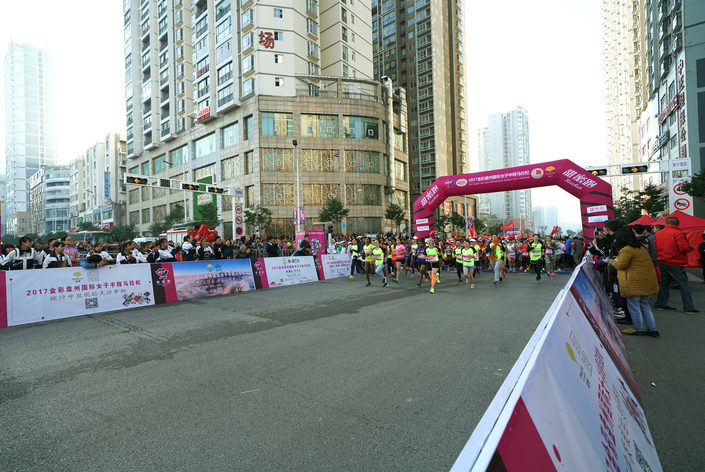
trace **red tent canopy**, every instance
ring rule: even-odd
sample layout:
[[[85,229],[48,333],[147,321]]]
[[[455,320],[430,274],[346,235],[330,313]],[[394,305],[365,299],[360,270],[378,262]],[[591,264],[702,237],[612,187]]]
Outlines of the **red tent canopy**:
[[[643,215],[643,216],[629,224],[630,225],[634,225],[638,224],[645,225],[653,225],[656,220],[647,215]]]
[[[666,225],[666,218],[671,217],[677,217],[679,220],[679,228],[685,232],[700,232],[705,231],[705,219],[692,216],[679,210],[676,210],[668,216],[656,221],[651,224],[656,225]]]

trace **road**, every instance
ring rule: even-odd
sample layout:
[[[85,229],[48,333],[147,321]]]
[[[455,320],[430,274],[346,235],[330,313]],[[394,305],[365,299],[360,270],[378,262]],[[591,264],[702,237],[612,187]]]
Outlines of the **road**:
[[[448,471],[538,323],[567,279],[564,275],[537,282],[529,274],[514,274],[497,288],[485,272],[473,291],[446,272],[434,295],[414,285],[418,278],[382,289],[380,280],[365,288],[363,278],[343,279],[198,300],[0,330],[0,462],[2,470],[110,471],[159,470],[257,471],[280,470],[315,471]],[[626,339],[647,411],[647,417],[665,470],[705,470],[701,447],[704,413],[702,402],[705,316],[655,313],[662,338]],[[705,312],[701,280],[693,284],[696,304]]]

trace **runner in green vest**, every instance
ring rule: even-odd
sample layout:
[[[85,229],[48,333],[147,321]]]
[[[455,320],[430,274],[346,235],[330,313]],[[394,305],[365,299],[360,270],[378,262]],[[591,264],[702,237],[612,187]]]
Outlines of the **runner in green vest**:
[[[412,243],[410,247],[410,252],[411,260],[410,265],[412,273],[411,278],[413,278],[416,269],[418,269],[417,264],[417,254],[419,245],[418,243],[418,239],[415,235],[412,239]]]
[[[456,240],[453,250],[455,258],[455,265],[457,274],[459,279],[458,282],[462,282],[462,278],[464,269],[462,252],[463,248],[460,240]]]
[[[381,277],[383,281],[383,287],[387,287],[387,277],[385,261],[385,250],[380,247],[380,241],[375,239],[374,244],[374,248],[372,251],[373,258],[375,266],[375,273]]]
[[[465,278],[467,284],[469,278],[471,285],[470,289],[474,289],[474,272],[475,264],[476,250],[470,246],[470,242],[465,240],[464,247],[461,251],[462,262],[463,268],[463,273]]]
[[[529,248],[529,252],[530,260],[536,274],[537,274],[536,278],[537,282],[541,280],[541,275],[543,251],[543,246],[541,242],[538,234],[533,234],[533,240],[530,244]]]
[[[367,282],[367,286],[371,286],[370,277],[370,273],[374,271],[374,258],[372,252],[375,247],[372,243],[372,239],[368,237],[365,241],[366,244],[363,247],[363,251],[365,259],[365,271]]]
[[[440,269],[440,263],[439,259],[441,256],[441,251],[430,237],[427,241],[426,255],[427,259],[430,264],[432,269],[431,274],[431,282],[432,286],[430,292],[431,293],[435,293],[435,286],[437,282],[438,276],[438,272]]]

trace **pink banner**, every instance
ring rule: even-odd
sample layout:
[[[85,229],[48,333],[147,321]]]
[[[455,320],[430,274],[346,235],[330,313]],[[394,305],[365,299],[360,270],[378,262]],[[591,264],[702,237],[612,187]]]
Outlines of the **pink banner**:
[[[8,316],[7,303],[0,303],[0,328],[8,327]],[[6,291],[6,285],[5,272],[0,273],[0,300],[7,300]]]
[[[434,225],[434,212],[448,197],[456,196],[510,191],[556,185],[580,199],[584,239],[592,240],[595,228],[602,227],[606,219],[613,217],[613,206],[611,185],[568,160],[556,161],[477,173],[442,177],[438,178],[414,203],[414,213],[415,235],[420,238],[428,237]],[[588,213],[588,208],[603,206],[606,210]]]

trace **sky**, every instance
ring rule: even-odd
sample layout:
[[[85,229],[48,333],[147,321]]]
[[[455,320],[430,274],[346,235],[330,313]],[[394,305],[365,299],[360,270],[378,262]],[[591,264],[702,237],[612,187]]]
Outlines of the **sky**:
[[[477,128],[487,125],[488,114],[509,111],[521,105],[529,114],[531,163],[537,163],[566,158],[584,166],[603,164],[605,151],[601,46],[601,0],[542,0],[538,9],[537,3],[524,0],[465,1],[466,89],[471,171],[477,170]],[[65,3],[54,0],[36,0],[32,2],[4,2],[0,23],[0,49],[4,58],[10,39],[49,50],[61,60],[58,79],[59,137],[59,161],[67,163],[110,132],[125,133],[123,18],[121,0],[74,0],[68,9]],[[579,201],[561,189],[549,187],[532,191],[533,206],[558,206],[559,218],[579,224]],[[0,150],[4,151],[4,125],[0,130]],[[0,92],[0,106],[4,117],[4,97]]]

